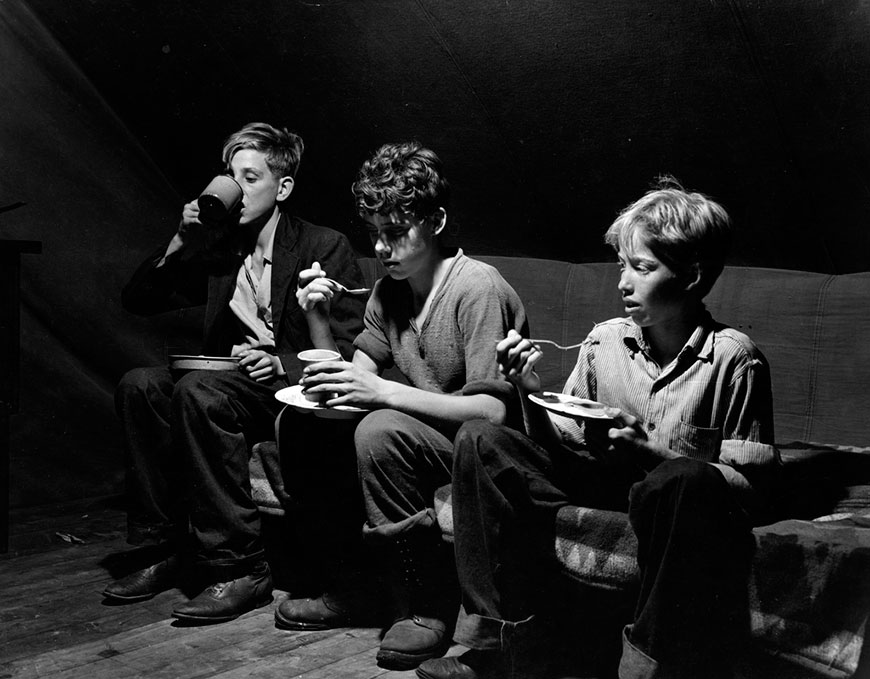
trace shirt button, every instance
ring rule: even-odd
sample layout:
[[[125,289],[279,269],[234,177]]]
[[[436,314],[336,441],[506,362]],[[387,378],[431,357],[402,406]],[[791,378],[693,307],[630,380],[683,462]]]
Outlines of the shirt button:
[[[652,423],[652,422],[648,424],[648,430],[650,431],[654,431],[656,427],[655,423]]]

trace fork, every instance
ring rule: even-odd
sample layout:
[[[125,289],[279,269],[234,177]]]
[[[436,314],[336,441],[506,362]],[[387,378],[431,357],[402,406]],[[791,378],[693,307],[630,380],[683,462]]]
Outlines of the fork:
[[[371,288],[360,288],[350,289],[345,286],[337,281],[333,279],[329,278],[322,279],[327,282],[332,284],[337,290],[343,293],[352,295],[365,294],[369,293],[371,290]]]
[[[582,346],[582,342],[565,346],[557,343],[551,340],[545,339],[530,339],[528,340],[534,344],[545,344],[550,345],[560,350],[566,351],[576,349]]]

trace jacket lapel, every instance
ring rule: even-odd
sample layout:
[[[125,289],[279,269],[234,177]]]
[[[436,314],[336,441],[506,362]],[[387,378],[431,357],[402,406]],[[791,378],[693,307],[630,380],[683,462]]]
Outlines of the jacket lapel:
[[[208,283],[209,287],[208,300],[205,319],[206,334],[210,335],[218,326],[218,319],[221,314],[226,312],[234,291],[237,275],[243,259],[239,257],[230,269],[218,275],[210,275]]]
[[[276,346],[278,345],[282,326],[282,320],[289,292],[296,290],[299,271],[299,259],[295,251],[298,238],[298,228],[287,215],[282,213],[277,229],[273,246],[271,303],[272,309],[272,317]]]

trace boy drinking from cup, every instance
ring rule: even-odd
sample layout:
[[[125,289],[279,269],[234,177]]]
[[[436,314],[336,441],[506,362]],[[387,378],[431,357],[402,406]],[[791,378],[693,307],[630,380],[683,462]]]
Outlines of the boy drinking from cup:
[[[770,377],[765,359],[747,335],[714,322],[702,301],[722,270],[730,235],[730,220],[721,206],[701,194],[686,192],[676,183],[665,183],[626,208],[607,231],[606,240],[616,250],[621,271],[618,287],[628,316],[596,325],[585,340],[563,393],[607,403],[612,420],[576,420],[549,413],[526,398],[541,387],[534,369],[542,350],[514,332],[497,344],[499,366],[521,395],[528,436],[484,421],[467,422],[456,437],[452,489],[456,557],[465,612],[454,639],[472,649],[459,657],[428,660],[416,671],[422,679],[468,679],[511,676],[513,640],[521,640],[537,614],[551,605],[545,585],[557,577],[551,570],[556,514],[566,504],[625,511],[637,537],[641,580],[633,624],[624,629],[620,679],[663,677],[710,679],[729,676],[748,614],[744,604],[752,525],[759,515],[780,460],[774,445]]]
[[[165,367],[139,368],[126,373],[116,392],[117,411],[123,423],[127,457],[128,543],[149,546],[145,567],[106,587],[104,596],[118,602],[143,601],[176,584],[179,567],[178,553],[184,545],[192,550],[200,581],[207,585],[197,597],[176,607],[172,615],[190,623],[222,622],[272,600],[272,583],[261,540],[259,513],[251,497],[248,469],[249,450],[254,443],[271,438],[280,405],[273,395],[302,374],[296,352],[314,347],[306,320],[293,295],[298,274],[318,260],[351,286],[358,286],[360,275],[352,249],[343,234],[296,218],[283,208],[292,191],[304,146],[300,136],[264,123],[251,123],[226,138],[222,158],[230,178],[209,185],[215,201],[202,203],[224,221],[208,221],[198,200],[185,204],[176,234],[143,263],[123,292],[124,307],[140,315],[206,304],[203,352],[210,355],[239,357],[239,370],[221,371],[198,370],[178,376]],[[362,304],[354,297],[336,300],[329,325],[337,347],[349,355],[351,343],[361,327]],[[231,208],[240,197],[240,209]]]
[[[434,489],[449,482],[454,435],[462,423],[473,418],[498,424],[505,423],[515,390],[500,374],[492,347],[507,331],[525,331],[525,312],[519,297],[495,269],[441,243],[447,220],[448,186],[437,154],[415,142],[384,145],[363,165],[353,189],[357,207],[387,274],[375,284],[366,308],[363,332],[355,338],[353,360],[321,363],[305,369],[301,382],[308,394],[333,393],[326,406],[355,406],[373,411],[340,433],[332,422],[311,435],[325,455],[303,455],[295,441],[284,453],[284,414],[279,433],[281,455],[298,487],[290,493],[300,501],[301,524],[328,537],[328,558],[321,561],[329,569],[359,541],[362,518],[350,499],[360,478],[365,517],[363,532],[369,544],[378,544],[393,592],[394,617],[376,656],[380,666],[407,669],[446,651],[459,605],[452,554],[440,535],[433,507]],[[283,629],[318,629],[345,625],[361,616],[360,593],[372,584],[350,580],[343,570],[322,584],[327,593],[313,599],[288,599],[276,610],[276,624]],[[335,348],[328,322],[337,289],[326,277],[330,267],[317,265],[301,273],[297,295],[318,348]],[[401,371],[408,383],[386,380],[380,373],[393,365]],[[301,429],[290,420],[288,439]],[[331,446],[322,445],[332,431]]]

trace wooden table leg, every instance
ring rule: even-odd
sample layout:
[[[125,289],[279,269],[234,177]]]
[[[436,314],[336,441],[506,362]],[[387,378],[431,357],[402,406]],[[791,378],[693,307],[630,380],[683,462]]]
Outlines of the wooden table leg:
[[[18,412],[20,371],[19,363],[20,341],[20,254],[41,252],[41,243],[34,241],[0,240],[0,554],[8,551],[9,535],[10,466],[11,462],[10,439],[10,416]]]
[[[9,546],[9,535],[10,531],[9,518],[9,507],[10,487],[9,483],[10,471],[10,428],[9,424],[10,414],[6,406],[0,405],[0,553],[7,553]]]

